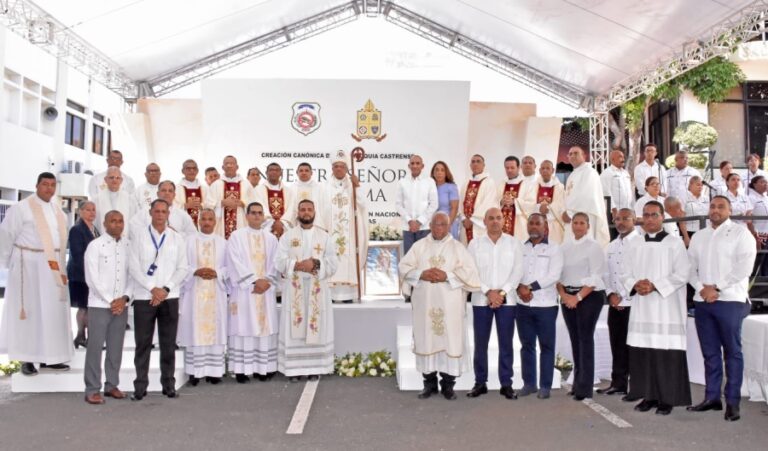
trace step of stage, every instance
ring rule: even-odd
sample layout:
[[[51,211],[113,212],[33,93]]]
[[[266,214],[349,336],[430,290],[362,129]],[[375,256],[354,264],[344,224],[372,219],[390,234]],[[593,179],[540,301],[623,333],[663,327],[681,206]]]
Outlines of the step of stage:
[[[423,381],[422,374],[415,367],[415,356],[413,352],[413,332],[411,326],[398,326],[397,331],[397,349],[396,353],[397,367],[397,378],[399,389],[405,391],[417,391],[423,389]],[[498,344],[494,323],[488,348],[488,378],[487,385],[490,390],[497,390],[501,387],[498,378]],[[471,357],[474,349],[473,331],[470,327],[468,333],[465,366],[462,374],[456,381],[455,389],[468,391],[474,386],[474,374]],[[523,385],[520,363],[520,352],[521,344],[515,331],[513,344],[514,348],[513,379],[513,389],[520,389]],[[561,389],[561,376],[559,371],[555,369],[552,389]]]

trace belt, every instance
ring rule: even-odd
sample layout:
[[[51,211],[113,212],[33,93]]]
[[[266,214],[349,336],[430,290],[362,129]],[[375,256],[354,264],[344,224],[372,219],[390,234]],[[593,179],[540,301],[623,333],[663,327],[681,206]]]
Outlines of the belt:
[[[571,294],[575,294],[579,292],[583,287],[579,286],[578,287],[574,286],[564,286],[564,289],[566,293]]]
[[[30,247],[23,246],[16,244],[13,245],[17,248],[18,248],[23,251],[34,252],[41,253],[46,251],[43,249],[30,248]],[[55,251],[53,252],[58,252],[61,250],[58,248],[53,250]]]

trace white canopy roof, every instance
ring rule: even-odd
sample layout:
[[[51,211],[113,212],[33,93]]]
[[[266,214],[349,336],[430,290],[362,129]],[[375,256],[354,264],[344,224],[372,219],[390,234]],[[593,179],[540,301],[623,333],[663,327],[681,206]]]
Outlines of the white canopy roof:
[[[395,0],[396,4],[484,44],[544,73],[592,94],[605,93],[613,86],[649,65],[662,62],[681,50],[684,44],[697,41],[714,26],[754,2],[747,0],[527,0],[502,1],[480,0]],[[136,80],[145,80],[187,65],[217,52],[306,18],[349,1],[329,0],[79,0],[74,1],[36,0],[37,4],[124,69],[126,75]],[[361,34],[359,40],[376,40],[378,36]],[[357,20],[373,20],[362,16]]]

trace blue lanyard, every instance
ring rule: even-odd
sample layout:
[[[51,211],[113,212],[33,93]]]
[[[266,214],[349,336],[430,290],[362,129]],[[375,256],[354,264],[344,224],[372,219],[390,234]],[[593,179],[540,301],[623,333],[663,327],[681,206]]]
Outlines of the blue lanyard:
[[[148,226],[148,230],[150,234],[153,244],[156,250],[156,254],[154,260],[156,262],[158,255],[159,257],[159,252],[163,245],[167,234],[163,233],[159,245],[155,239],[154,235],[151,230],[151,226]]]

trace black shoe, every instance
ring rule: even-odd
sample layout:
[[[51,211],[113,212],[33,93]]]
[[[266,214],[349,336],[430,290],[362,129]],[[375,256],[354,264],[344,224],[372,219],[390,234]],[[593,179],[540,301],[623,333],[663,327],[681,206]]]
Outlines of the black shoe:
[[[611,387],[613,386],[603,389],[598,389],[595,391],[599,394],[612,395],[616,394],[620,394],[624,395],[628,393],[627,392],[626,389],[622,389],[614,387]]]
[[[673,408],[673,406],[667,404],[659,403],[659,404],[655,412],[656,415],[664,415],[664,416],[668,415],[672,412]]]
[[[439,392],[439,390],[435,387],[429,386],[431,387],[424,387],[424,389],[417,395],[418,399],[426,399]]]
[[[309,381],[315,381],[319,380],[319,375],[309,375],[308,378]]]
[[[290,377],[289,378],[289,382],[294,383],[296,383],[300,381],[300,376],[292,376]]]
[[[573,400],[578,401],[582,401],[587,398],[587,396],[581,395],[575,395],[574,393],[573,398]]]
[[[506,397],[504,398],[514,400],[518,399],[518,397],[511,386],[502,386],[500,390],[500,395]]]
[[[719,411],[723,411],[722,401],[718,399],[716,400],[705,400],[698,404],[686,407],[686,411],[698,412],[702,412],[712,410]]]
[[[254,373],[253,376],[254,380],[258,379],[260,381],[267,381],[267,375],[257,374],[259,373]]]
[[[168,388],[170,389],[163,389],[162,392],[163,395],[169,398],[177,398],[180,396],[177,391],[173,388]]]
[[[33,363],[29,362],[24,362],[21,367],[21,371],[23,375],[29,376],[33,376],[38,374],[38,370],[35,367]]]
[[[214,385],[221,383],[222,379],[219,377],[206,377],[206,382],[210,383]]]
[[[44,363],[40,363],[40,369],[42,370],[63,371],[68,371],[70,370],[70,366],[62,363],[49,365]]]
[[[738,406],[728,405],[726,407],[726,411],[724,417],[725,420],[731,422],[738,421],[740,418],[740,409]]]
[[[272,380],[276,373],[277,372],[268,372],[266,376],[267,378],[267,380]]]
[[[244,384],[242,383],[247,383],[251,380],[246,375],[241,373],[237,373],[236,375],[236,379],[237,383]]]
[[[134,392],[130,397],[131,401],[141,401],[146,395],[146,391],[142,391],[144,392]]]
[[[449,400],[453,400],[457,399],[457,397],[454,390],[453,391],[453,387],[446,387],[442,389],[442,393],[445,399]]]
[[[437,372],[434,373],[422,374],[423,378],[423,389],[418,395],[418,399],[426,399],[430,397],[434,394],[438,394],[438,385]]]
[[[194,376],[189,376],[189,377],[188,381],[190,385],[195,386],[197,386],[200,380],[200,379]]]
[[[659,405],[658,401],[650,401],[644,400],[637,404],[634,408],[634,410],[640,412],[646,412],[655,407],[658,407]]]
[[[624,402],[633,402],[637,401],[641,399],[640,397],[633,396],[629,394],[626,394],[620,399]]]
[[[482,384],[475,384],[471,390],[466,394],[466,396],[471,398],[475,398],[488,393],[487,387],[484,383]]]

